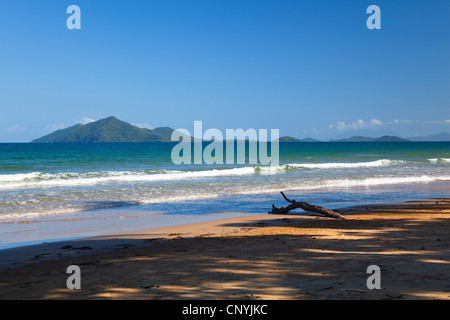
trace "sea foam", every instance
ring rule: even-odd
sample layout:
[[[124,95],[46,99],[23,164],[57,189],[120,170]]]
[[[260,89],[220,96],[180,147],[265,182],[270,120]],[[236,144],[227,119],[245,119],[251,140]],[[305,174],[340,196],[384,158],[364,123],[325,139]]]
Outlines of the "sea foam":
[[[320,163],[293,163],[276,166],[249,166],[227,169],[216,169],[192,171],[170,170],[153,170],[119,171],[89,172],[80,173],[68,172],[52,174],[36,172],[30,173],[7,175],[0,175],[0,189],[16,189],[48,187],[59,187],[82,186],[120,182],[150,182],[167,181],[199,179],[226,176],[240,176],[257,174],[266,175],[270,175],[283,173],[294,170],[311,169],[340,169],[365,168],[399,165],[406,163],[406,161],[381,159],[367,162],[340,162]]]

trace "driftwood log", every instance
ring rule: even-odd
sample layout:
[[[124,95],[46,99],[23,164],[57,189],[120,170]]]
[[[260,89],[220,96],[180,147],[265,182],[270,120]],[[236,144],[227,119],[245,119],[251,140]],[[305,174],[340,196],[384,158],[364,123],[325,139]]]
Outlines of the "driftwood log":
[[[298,201],[288,199],[282,191],[281,193],[284,199],[291,204],[286,207],[277,208],[272,204],[272,211],[269,211],[269,214],[286,214],[293,209],[300,208],[304,210],[321,214],[331,218],[342,219],[346,218],[334,211],[326,208],[314,205],[311,205],[305,202],[296,202]]]

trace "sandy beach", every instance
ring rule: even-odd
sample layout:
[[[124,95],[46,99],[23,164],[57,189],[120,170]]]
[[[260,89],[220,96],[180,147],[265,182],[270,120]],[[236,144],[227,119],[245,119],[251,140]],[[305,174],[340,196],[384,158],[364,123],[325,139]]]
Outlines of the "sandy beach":
[[[175,227],[61,242],[0,251],[0,299],[258,299],[281,300],[306,299],[450,299],[450,199],[446,198],[391,204],[359,206],[340,210],[347,220],[338,220],[305,214],[273,215],[264,214]],[[66,286],[67,275],[66,270],[69,265],[78,265],[81,269],[81,290],[69,290]],[[378,265],[381,270],[381,289],[369,290],[366,285],[369,265]]]

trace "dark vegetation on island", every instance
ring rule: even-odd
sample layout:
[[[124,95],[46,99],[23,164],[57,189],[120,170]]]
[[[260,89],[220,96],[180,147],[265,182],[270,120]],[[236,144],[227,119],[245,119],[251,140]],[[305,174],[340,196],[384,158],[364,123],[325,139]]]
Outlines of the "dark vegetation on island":
[[[155,128],[153,130],[137,127],[114,117],[110,117],[83,125],[77,124],[69,128],[58,130],[52,133],[32,141],[34,143],[102,143],[125,142],[129,143],[136,142],[170,142],[173,129],[166,127]]]

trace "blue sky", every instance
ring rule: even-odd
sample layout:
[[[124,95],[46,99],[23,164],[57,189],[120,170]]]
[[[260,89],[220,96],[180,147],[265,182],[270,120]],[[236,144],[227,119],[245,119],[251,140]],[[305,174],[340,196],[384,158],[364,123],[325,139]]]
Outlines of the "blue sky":
[[[130,123],[153,127],[167,126],[192,130],[194,120],[202,120],[204,128],[280,129],[281,135],[327,139],[339,136],[350,136],[363,130],[373,130],[374,134],[394,133],[404,136],[423,135],[445,131],[450,132],[450,1],[352,0],[345,1],[257,0],[178,1],[168,0],[101,1],[97,0],[55,0],[37,1],[3,0],[0,4],[0,109],[0,142],[26,142],[60,128],[113,115]],[[81,30],[68,30],[66,8],[73,3],[81,8]],[[381,8],[381,30],[368,30],[366,8],[373,3]]]

